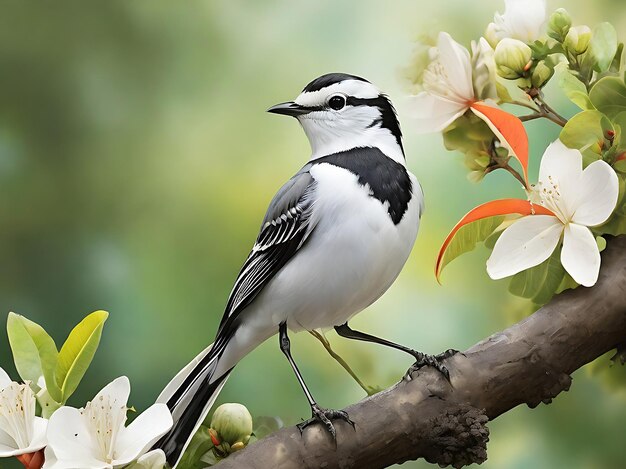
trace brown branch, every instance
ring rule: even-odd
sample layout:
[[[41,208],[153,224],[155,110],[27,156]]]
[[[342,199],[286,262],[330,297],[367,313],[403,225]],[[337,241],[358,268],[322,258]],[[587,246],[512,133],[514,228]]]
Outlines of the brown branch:
[[[318,426],[308,427],[302,436],[295,427],[283,429],[253,444],[220,463],[220,469],[237,468],[257,469],[274,468],[288,469],[315,468],[379,468],[423,457],[430,462],[459,467],[472,463],[480,463],[486,459],[487,419],[493,419],[520,404],[526,404],[532,408],[543,402],[548,403],[571,384],[570,373],[626,341],[626,235],[610,240],[603,254],[603,264],[598,282],[594,288],[579,288],[560,294],[533,315],[501,332],[497,333],[447,361],[453,388],[433,369],[424,369],[414,373],[410,381],[404,380],[392,387],[345,409],[356,424],[355,430],[343,422],[337,422],[337,446],[333,444],[329,436]]]

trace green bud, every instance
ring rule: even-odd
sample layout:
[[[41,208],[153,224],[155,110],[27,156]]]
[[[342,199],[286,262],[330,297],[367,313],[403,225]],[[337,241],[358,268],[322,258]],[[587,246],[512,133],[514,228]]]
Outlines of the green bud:
[[[559,8],[550,16],[548,24],[547,32],[550,37],[560,42],[563,42],[570,28],[572,23],[571,18],[566,10],[562,8]]]
[[[502,159],[504,159],[508,157],[509,156],[509,152],[508,151],[505,147],[501,146],[499,146],[495,148],[495,153],[497,158]]]
[[[253,430],[253,424],[251,415],[246,407],[237,403],[226,403],[218,407],[214,413],[211,422],[211,428],[217,431],[221,444],[228,443],[229,446],[239,442],[247,443]]]
[[[478,182],[482,181],[485,176],[485,172],[483,171],[472,171],[467,174],[467,179],[471,182],[476,183],[480,183]]]
[[[545,85],[554,73],[554,69],[546,64],[546,62],[542,60],[543,61],[538,62],[533,71],[531,77],[532,84],[534,88],[540,88]]]
[[[521,41],[509,38],[504,38],[498,44],[496,48],[494,57],[496,64],[497,73],[504,78],[509,79],[515,79],[523,75],[529,68],[531,64],[532,54],[530,47]]]
[[[565,49],[575,55],[583,54],[588,48],[592,35],[592,31],[588,26],[582,25],[570,28],[563,43]]]

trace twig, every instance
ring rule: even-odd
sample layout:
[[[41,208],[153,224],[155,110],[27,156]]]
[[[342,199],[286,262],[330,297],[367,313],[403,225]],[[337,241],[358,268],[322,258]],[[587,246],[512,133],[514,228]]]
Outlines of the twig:
[[[506,170],[516,178],[522,185],[527,191],[531,189],[528,187],[527,183],[524,179],[519,173],[519,172],[510,166],[507,161],[506,165],[502,166],[502,168]]]
[[[311,330],[309,333],[319,340],[327,351],[350,375],[366,393],[369,397],[377,392],[375,388],[365,385],[347,363],[344,359],[333,350],[327,338],[322,334],[315,330]]]
[[[541,90],[534,88],[527,91],[528,94],[536,105],[536,107],[520,101],[515,101],[514,104],[525,107],[534,111],[533,113],[519,117],[521,121],[528,121],[540,118],[546,118],[560,126],[563,127],[567,124],[567,120],[563,117],[555,110],[545,102]]]
[[[490,158],[490,162],[488,166],[485,170],[485,175],[497,169],[504,169],[514,176],[522,185],[526,191],[529,191],[530,189],[526,181],[519,172],[509,165],[510,157],[506,158],[501,158],[497,155],[495,147],[495,140],[492,142],[488,151]]]

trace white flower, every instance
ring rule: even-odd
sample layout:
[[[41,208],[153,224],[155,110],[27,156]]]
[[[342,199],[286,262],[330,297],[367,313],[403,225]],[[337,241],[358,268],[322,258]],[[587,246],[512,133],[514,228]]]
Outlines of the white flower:
[[[476,87],[480,91],[490,93],[490,96],[476,96],[474,86],[472,61],[468,50],[452,39],[448,33],[441,32],[438,37],[437,47],[432,50],[433,59],[427,67],[423,74],[423,91],[416,96],[412,97],[411,108],[412,117],[417,121],[416,130],[421,133],[441,131],[468,110],[477,99],[495,97],[495,78],[493,74],[493,54],[488,44],[483,40],[473,47],[475,53],[474,62],[477,67],[477,75],[481,75]],[[493,78],[494,87],[487,86],[485,82],[485,74],[488,82]]]
[[[561,260],[563,266],[576,282],[585,286],[593,286],[597,281],[600,265],[600,256],[596,241],[589,227],[598,225],[606,221],[616,206],[618,195],[618,179],[616,173],[606,162],[599,160],[592,163],[583,172],[581,151],[568,149],[558,139],[546,149],[540,165],[539,182],[531,195],[531,202],[540,204],[550,210],[554,215],[532,215],[521,218],[506,229],[499,238],[487,263],[487,271],[491,278],[498,279],[506,277],[535,266],[549,258],[563,237]]]
[[[47,420],[35,416],[36,402],[34,394],[28,383],[22,384],[12,381],[4,370],[0,367],[0,458],[32,453],[36,452],[46,446],[46,434]]]
[[[126,469],[161,469],[165,466],[166,462],[166,457],[164,452],[160,449],[156,449],[149,452],[139,457],[137,461],[126,467]]]
[[[546,28],[546,22],[547,16],[545,0],[505,0],[505,11],[503,14],[497,13],[494,16],[494,22],[488,25],[486,35],[490,41],[491,45],[495,47],[495,42],[505,38],[513,38],[527,43],[531,43],[543,36]]]
[[[52,415],[48,428],[48,444],[44,469],[109,469],[126,465],[139,458],[164,434],[171,428],[173,421],[166,404],[154,404],[134,420],[129,426],[125,427],[127,403],[130,392],[130,384],[128,378],[123,376],[115,380],[102,389],[84,409],[77,409],[63,406]]]
[[[475,96],[480,99],[497,99],[496,80],[496,68],[494,51],[485,38],[481,37],[478,42],[474,41],[471,42],[473,77],[473,84]]]

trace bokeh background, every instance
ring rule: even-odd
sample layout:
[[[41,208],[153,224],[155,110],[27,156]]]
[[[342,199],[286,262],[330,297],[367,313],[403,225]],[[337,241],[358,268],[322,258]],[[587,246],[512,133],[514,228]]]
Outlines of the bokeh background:
[[[212,339],[233,281],[252,244],[269,200],[282,183],[305,163],[310,148],[296,121],[264,113],[267,106],[293,98],[311,78],[335,70],[366,76],[399,103],[405,94],[401,71],[409,62],[416,37],[444,29],[465,45],[480,35],[496,10],[503,11],[502,1],[318,1],[314,2],[217,0],[182,2],[1,2],[0,25],[0,323],[12,310],[43,324],[60,345],[73,325],[92,310],[105,309],[111,313],[94,363],[70,404],[80,406],[114,377],[128,374],[133,385],[132,404],[144,410],[171,376]],[[522,195],[508,174],[491,174],[481,186],[467,182],[461,155],[444,151],[440,135],[418,136],[402,114],[408,165],[423,183],[427,207],[415,249],[398,281],[383,298],[354,320],[354,325],[430,353],[465,348],[518,320],[527,306],[507,293],[507,281],[493,282],[485,274],[486,251],[481,248],[448,266],[441,287],[434,281],[433,266],[438,246],[454,223],[471,207],[495,197]],[[572,389],[547,407],[517,408],[490,424],[492,434],[486,468],[617,468],[626,465],[626,393],[584,369],[575,373]],[[273,338],[241,362],[219,399],[244,403],[255,416],[279,416],[288,425],[310,416],[306,400]],[[320,404],[339,408],[363,398],[363,392],[310,335],[292,336],[294,355]],[[329,332],[331,342],[368,384],[389,387],[411,365],[407,356],[372,345],[346,341]],[[549,7],[566,7],[578,23],[612,22],[618,31],[626,30],[626,7],[621,0],[564,0]],[[559,129],[548,121],[528,124],[535,163],[547,143],[556,138]],[[4,331],[0,335],[0,365],[16,377]],[[575,111],[555,87],[548,90],[549,100],[565,114]],[[423,461],[404,464],[411,468],[432,467]],[[2,460],[0,467],[17,467]]]

